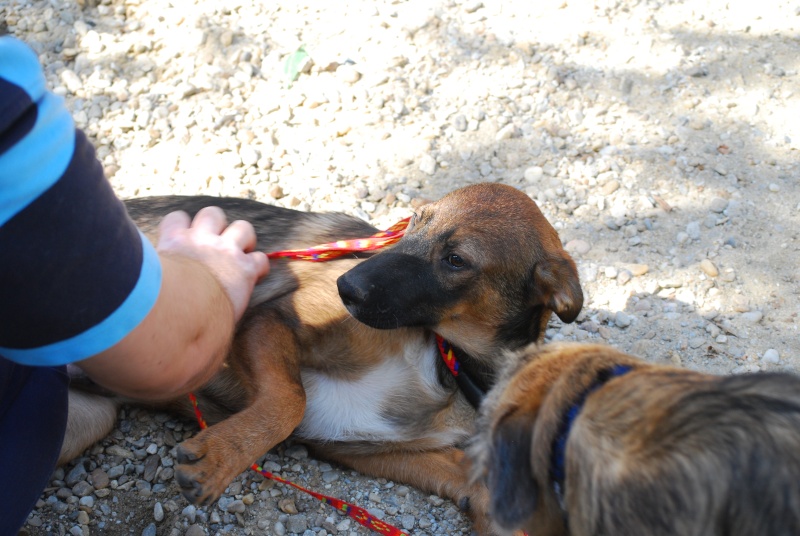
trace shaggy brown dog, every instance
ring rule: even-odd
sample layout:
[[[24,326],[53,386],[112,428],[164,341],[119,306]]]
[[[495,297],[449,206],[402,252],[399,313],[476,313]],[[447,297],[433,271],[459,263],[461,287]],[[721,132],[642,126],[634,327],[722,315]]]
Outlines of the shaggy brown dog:
[[[553,311],[565,322],[574,321],[584,302],[574,262],[563,249],[555,231],[528,196],[510,186],[483,184],[460,189],[418,211],[403,238],[389,250],[320,263],[274,260],[270,275],[259,283],[233,341],[226,367],[196,395],[206,418],[213,425],[178,446],[177,479],[189,501],[204,503],[215,500],[241,471],[290,435],[309,444],[317,455],[338,462],[369,475],[391,479],[449,498],[472,511],[480,531],[486,532],[487,495],[482,485],[470,485],[461,445],[473,432],[475,410],[439,358],[434,335],[439,334],[455,346],[462,365],[461,381],[478,392],[491,386],[505,348],[517,349],[539,339]],[[340,214],[304,213],[243,200],[196,197],[139,198],[126,203],[133,218],[149,234],[164,214],[179,208],[192,214],[209,203],[223,207],[230,218],[252,221],[258,233],[259,248],[268,251],[303,248],[332,241],[372,235],[377,230],[359,219]],[[68,456],[97,438],[79,437]],[[172,404],[189,414],[189,406],[183,398]]]
[[[469,448],[476,475],[487,483],[491,497],[491,518],[507,530],[523,529],[531,536],[573,535],[712,536],[800,535],[800,378],[787,374],[759,374],[735,376],[715,376],[682,369],[652,365],[603,345],[565,343],[533,347],[519,354],[489,394],[480,414],[480,435]]]

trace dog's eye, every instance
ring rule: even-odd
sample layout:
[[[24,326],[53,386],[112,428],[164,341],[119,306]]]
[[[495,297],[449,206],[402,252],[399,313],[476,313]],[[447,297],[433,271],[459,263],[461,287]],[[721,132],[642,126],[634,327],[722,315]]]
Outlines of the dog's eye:
[[[465,261],[459,256],[455,254],[449,254],[445,259],[446,263],[450,266],[454,268],[461,268],[465,266]]]

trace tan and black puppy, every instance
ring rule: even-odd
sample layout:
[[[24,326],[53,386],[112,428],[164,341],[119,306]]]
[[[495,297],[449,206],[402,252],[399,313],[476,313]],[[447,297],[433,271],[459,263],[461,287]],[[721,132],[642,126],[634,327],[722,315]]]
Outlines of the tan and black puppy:
[[[178,446],[177,480],[188,500],[203,503],[215,500],[239,473],[289,435],[308,443],[317,454],[373,476],[389,478],[449,498],[471,511],[481,532],[489,530],[484,519],[489,499],[482,485],[470,484],[462,447],[473,432],[476,397],[491,386],[506,349],[518,349],[540,339],[552,312],[568,323],[580,313],[583,299],[575,264],[562,247],[558,235],[526,193],[498,184],[481,184],[458,190],[418,211],[403,239],[385,251],[320,262],[273,260],[270,275],[257,285],[247,312],[237,328],[226,367],[196,395],[210,427]],[[305,248],[327,242],[370,236],[377,230],[359,219],[341,214],[304,213],[245,200],[202,197],[158,197],[126,201],[130,215],[152,237],[163,215],[178,208],[191,214],[210,203],[224,208],[229,218],[251,221],[258,232],[258,247],[265,251]],[[462,367],[458,384],[449,374],[437,351],[436,333],[455,347]],[[73,435],[82,426],[70,421],[68,458],[102,434]],[[179,399],[172,406],[192,415],[187,399]]]
[[[800,377],[777,373],[733,376],[717,376],[647,363],[603,345],[563,343],[530,348],[520,353],[489,394],[481,411],[480,434],[469,448],[476,477],[488,484],[493,522],[507,530],[525,530],[529,536],[555,535],[684,536],[771,536],[800,534]]]

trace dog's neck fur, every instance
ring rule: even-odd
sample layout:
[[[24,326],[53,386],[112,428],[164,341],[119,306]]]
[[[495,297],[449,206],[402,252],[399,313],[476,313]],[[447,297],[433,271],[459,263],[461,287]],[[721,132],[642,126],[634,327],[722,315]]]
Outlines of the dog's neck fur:
[[[626,365],[616,365],[599,372],[595,381],[577,397],[576,401],[569,407],[562,417],[559,432],[554,441],[551,450],[551,464],[550,473],[552,485],[562,511],[566,514],[566,506],[564,501],[565,493],[566,467],[566,447],[571,429],[589,395],[610,380],[628,373],[633,367]]]

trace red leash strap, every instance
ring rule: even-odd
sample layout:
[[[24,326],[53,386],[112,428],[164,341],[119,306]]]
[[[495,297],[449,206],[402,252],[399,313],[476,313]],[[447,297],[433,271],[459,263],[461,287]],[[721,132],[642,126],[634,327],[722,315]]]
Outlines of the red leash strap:
[[[379,249],[397,242],[404,234],[410,220],[409,217],[400,221],[385,231],[379,232],[369,237],[365,238],[339,241],[315,246],[305,249],[290,250],[271,252],[267,254],[267,258],[286,258],[318,262],[322,262],[343,256],[349,253]]]
[[[255,462],[250,468],[267,478],[283,484],[288,485],[308,494],[342,512],[356,521],[363,526],[379,534],[387,536],[408,536],[404,532],[389,524],[377,518],[364,509],[336,498],[314,492],[265,470]],[[202,415],[196,398],[193,393],[189,393],[189,397],[194,409],[195,415],[201,429],[207,429],[207,424]]]
[[[253,464],[252,469],[260,473],[265,477],[293,487],[308,494],[329,505],[339,510],[356,521],[363,526],[379,534],[387,536],[406,536],[406,534],[395,527],[377,518],[364,509],[341,500],[311,491],[266,471],[258,465]]]

